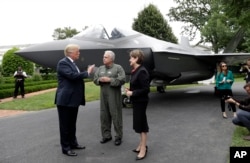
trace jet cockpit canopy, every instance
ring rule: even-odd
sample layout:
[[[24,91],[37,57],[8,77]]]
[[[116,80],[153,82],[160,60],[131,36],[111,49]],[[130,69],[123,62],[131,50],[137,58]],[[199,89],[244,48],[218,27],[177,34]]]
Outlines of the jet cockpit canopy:
[[[129,31],[115,27],[110,33],[109,35],[108,32],[104,27],[105,26],[99,25],[94,25],[96,26],[91,26],[86,28],[85,30],[74,36],[71,38],[81,40],[85,38],[92,38],[103,39],[112,40],[117,39],[128,36],[136,34],[138,34],[138,32],[131,30]]]

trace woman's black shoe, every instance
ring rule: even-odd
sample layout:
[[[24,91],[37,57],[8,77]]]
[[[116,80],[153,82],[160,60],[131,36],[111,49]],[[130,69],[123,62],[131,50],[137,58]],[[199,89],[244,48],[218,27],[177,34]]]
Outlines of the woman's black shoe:
[[[147,154],[147,150],[146,149],[145,155],[142,157],[138,157],[137,155],[136,160],[141,160],[145,158]]]
[[[136,150],[136,149],[131,150],[136,153],[137,153],[141,152]]]
[[[137,153],[141,152],[136,150],[136,149],[131,150],[136,153]],[[146,146],[146,150],[148,150],[148,146]]]

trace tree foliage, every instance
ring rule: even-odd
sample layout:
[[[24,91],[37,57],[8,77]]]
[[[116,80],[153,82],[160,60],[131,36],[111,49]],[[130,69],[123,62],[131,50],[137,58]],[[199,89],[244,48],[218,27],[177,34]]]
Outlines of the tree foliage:
[[[250,21],[249,23],[250,17],[250,0],[221,0],[222,4],[225,6],[224,10],[227,15],[232,18],[236,18],[241,26],[248,27],[250,26]]]
[[[54,30],[54,34],[51,36],[55,39],[53,40],[60,40],[73,37],[75,35],[79,33],[80,32],[75,29],[71,29],[71,27],[65,27],[62,29],[63,28],[58,28]]]
[[[132,28],[137,31],[158,39],[168,41],[173,43],[177,43],[179,41],[178,40],[175,36],[172,31],[172,29],[168,24],[166,20],[165,20],[163,16],[157,8],[157,7],[152,4],[149,4],[148,7],[144,8],[145,9],[138,13],[138,18],[135,18],[133,24],[132,23]]]
[[[32,75],[34,71],[34,64],[32,62],[28,61],[25,59],[19,56],[14,54],[19,49],[15,47],[13,47],[13,48],[9,50],[4,54],[2,62],[3,75],[6,76],[13,76],[14,72],[17,70],[18,66],[21,66],[22,68],[27,74]]]
[[[185,23],[185,25],[183,33],[184,33],[190,36],[191,40],[193,40],[199,31],[201,35],[199,42],[196,44],[203,43],[211,43],[212,47],[215,52],[226,49],[227,52],[232,52],[237,50],[236,47],[241,43],[244,35],[244,27],[242,26],[244,21],[247,16],[243,16],[241,7],[243,7],[242,0],[241,2],[234,0],[198,0],[173,0],[179,5],[176,7],[172,7],[169,12],[170,21],[180,21]],[[244,5],[249,5],[245,2]],[[235,8],[236,3],[237,7]],[[248,7],[244,7],[245,9]]]
[[[232,19],[236,19],[239,26],[239,28],[235,35],[233,39],[236,41],[231,40],[229,44],[227,45],[227,49],[229,49],[235,46],[237,46],[237,51],[244,52],[249,52],[250,50],[250,38],[249,40],[250,34],[250,29],[249,31],[250,23],[250,0],[221,0],[221,1],[224,6],[224,11],[226,15]]]
[[[213,1],[214,2],[210,4],[211,6],[211,15],[210,15],[208,20],[200,30],[201,34],[202,41],[204,42],[208,42],[212,44],[212,48],[215,53],[217,53],[221,50],[222,50],[226,49],[226,45],[228,45],[230,41],[233,37],[233,41],[236,42],[235,33],[241,28],[239,27],[237,19],[231,18],[226,15],[223,11],[224,7],[223,5],[217,2]],[[238,45],[234,46],[230,46],[230,51],[228,47],[228,52],[232,52],[237,46]],[[237,44],[239,43],[238,41]]]
[[[184,23],[186,25],[183,27],[183,31],[182,33],[187,35],[190,36],[190,40],[193,40],[197,34],[209,19],[211,14],[211,9],[210,5],[212,0],[174,0],[178,6],[176,7],[171,7],[168,14],[170,21],[179,21]]]

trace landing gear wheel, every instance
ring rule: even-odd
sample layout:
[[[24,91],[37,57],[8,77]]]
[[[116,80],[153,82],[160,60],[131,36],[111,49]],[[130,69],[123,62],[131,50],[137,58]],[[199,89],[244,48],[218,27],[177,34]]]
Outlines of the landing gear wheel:
[[[126,107],[126,102],[128,99],[128,98],[126,95],[122,95],[122,103],[123,107]]]
[[[157,91],[160,93],[165,93],[165,89],[164,86],[157,86]]]
[[[129,96],[123,95],[122,96],[122,104],[124,108],[129,107],[131,107],[131,103],[129,98],[127,97]]]

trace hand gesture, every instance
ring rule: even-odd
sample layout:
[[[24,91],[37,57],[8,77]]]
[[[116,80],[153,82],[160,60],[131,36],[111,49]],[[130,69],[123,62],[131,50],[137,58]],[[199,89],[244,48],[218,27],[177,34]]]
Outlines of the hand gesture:
[[[94,67],[95,69],[95,64],[90,65],[88,66],[88,70],[87,70],[89,74],[93,73]]]
[[[230,103],[235,103],[235,100],[232,98],[228,98],[230,99],[225,100],[225,102]]]

